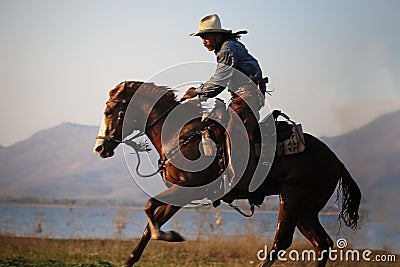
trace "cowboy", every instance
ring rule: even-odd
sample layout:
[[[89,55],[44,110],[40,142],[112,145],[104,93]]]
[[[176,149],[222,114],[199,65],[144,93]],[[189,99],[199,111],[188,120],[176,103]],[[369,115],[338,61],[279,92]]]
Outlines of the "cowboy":
[[[200,20],[199,27],[199,31],[189,36],[200,36],[203,44],[208,51],[214,51],[217,59],[217,67],[213,76],[206,82],[197,88],[189,88],[181,100],[192,98],[198,96],[215,97],[227,87],[232,96],[230,106],[236,113],[244,123],[250,143],[250,155],[249,164],[255,164],[254,155],[254,134],[255,130],[258,125],[259,111],[264,104],[265,83],[262,77],[262,71],[256,59],[250,55],[245,47],[239,40],[241,34],[246,34],[248,31],[241,31],[234,33],[230,30],[223,29],[218,15],[214,14],[207,16]],[[242,182],[243,178],[235,187],[236,190],[247,192],[249,181]]]

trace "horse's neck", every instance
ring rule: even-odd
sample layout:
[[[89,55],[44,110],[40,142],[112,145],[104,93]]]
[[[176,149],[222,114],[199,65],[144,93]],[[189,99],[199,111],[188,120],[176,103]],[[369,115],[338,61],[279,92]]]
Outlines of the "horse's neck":
[[[178,140],[173,138],[180,138],[175,135],[180,133],[178,128],[175,133],[173,129],[168,130],[168,133],[162,132],[164,123],[168,114],[174,110],[178,106],[180,106],[180,104],[174,100],[171,99],[171,95],[164,95],[165,99],[159,99],[157,104],[153,107],[153,109],[148,117],[147,127],[151,127],[145,131],[145,133],[152,143],[158,152],[161,158],[163,157],[165,152],[163,148],[162,141],[170,141],[172,142],[167,142],[166,147],[174,146],[173,142]],[[191,102],[182,104],[188,114],[199,114],[199,109],[197,103]],[[146,114],[147,110],[143,110],[143,113]]]
[[[162,138],[166,138],[164,137],[166,136],[162,137],[162,133],[163,127],[166,117],[165,115],[169,112],[168,107],[167,109],[159,110],[153,110],[154,114],[153,114],[148,118],[147,127],[151,127],[145,131],[145,133],[152,143],[158,152],[161,158],[163,156],[164,150],[163,152]],[[171,106],[175,106],[174,102]]]
[[[179,125],[173,126],[169,125],[169,127],[163,128],[165,123],[171,124],[170,120],[166,121],[169,113],[180,104],[176,103],[171,103],[167,109],[164,108],[160,111],[155,109],[155,114],[148,117],[152,119],[147,123],[148,127],[151,125],[151,128],[145,131],[145,133],[152,143],[158,152],[161,158],[162,158],[167,151],[175,148],[178,144],[180,130],[182,130]],[[194,114],[199,114],[199,110],[196,104],[191,103],[186,103],[180,108],[184,108],[186,114],[191,114],[195,116]],[[178,122],[186,121],[188,120],[182,120],[178,110],[178,112],[172,115],[176,118]],[[174,116],[179,116],[177,118]],[[172,125],[174,125],[173,121]],[[187,127],[191,127],[190,125]]]
[[[155,125],[152,129],[145,132],[145,133],[156,149],[160,156],[161,158],[163,151],[161,139],[161,132],[162,124],[160,121],[159,125]]]

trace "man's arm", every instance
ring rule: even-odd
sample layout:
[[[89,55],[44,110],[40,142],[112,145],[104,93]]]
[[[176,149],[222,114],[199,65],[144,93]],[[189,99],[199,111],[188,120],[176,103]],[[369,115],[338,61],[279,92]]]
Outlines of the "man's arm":
[[[219,52],[217,58],[217,62],[218,62],[216,70],[213,76],[206,82],[194,90],[199,95],[203,95],[209,97],[214,97],[223,91],[228,85],[231,79],[233,72],[233,67],[235,62],[234,58],[234,54],[229,47],[223,47],[224,50]]]

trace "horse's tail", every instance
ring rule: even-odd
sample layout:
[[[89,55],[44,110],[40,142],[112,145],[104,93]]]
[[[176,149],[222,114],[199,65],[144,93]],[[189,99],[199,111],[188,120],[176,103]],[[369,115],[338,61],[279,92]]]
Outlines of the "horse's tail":
[[[343,220],[346,225],[347,226],[353,229],[353,230],[357,228],[357,224],[359,217],[358,213],[361,197],[361,192],[358,186],[346,168],[343,163],[340,163],[340,170],[341,178],[339,186],[339,190],[342,194],[342,209],[338,217]]]

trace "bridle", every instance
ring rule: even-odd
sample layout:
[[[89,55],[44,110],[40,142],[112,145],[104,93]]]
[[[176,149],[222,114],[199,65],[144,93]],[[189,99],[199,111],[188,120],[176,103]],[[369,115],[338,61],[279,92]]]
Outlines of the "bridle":
[[[145,151],[149,151],[146,144],[137,143],[133,140],[143,135],[150,130],[159,123],[160,123],[174,108],[185,100],[181,100],[167,109],[156,119],[152,123],[146,127],[144,131],[139,131],[139,133],[130,138],[121,140],[112,135],[110,136],[96,136],[96,139],[104,140],[118,144],[122,143],[127,145],[131,147],[135,150],[137,158],[137,162],[136,173],[141,177],[150,177],[162,171],[167,160],[167,157],[159,160],[159,165],[158,169],[154,172],[150,174],[141,174],[139,170],[140,162],[139,152]],[[128,100],[125,96],[125,90],[126,82],[124,82],[123,96],[121,100],[108,100],[105,104],[112,103],[122,103],[119,113],[118,111],[118,123],[122,123],[125,112],[127,108],[123,106],[129,104]],[[190,142],[192,138],[200,133],[198,129],[188,137],[186,141],[168,153],[169,155],[173,154],[178,151],[181,145],[185,145]],[[118,125],[115,127],[119,127],[119,124]]]
[[[148,151],[146,145],[143,150],[142,144],[138,144],[133,140],[140,136],[144,135],[148,131],[150,130],[156,125],[172,111],[178,105],[186,100],[180,100],[165,111],[156,119],[152,123],[146,127],[144,132],[140,131],[139,133],[132,137],[128,139],[122,140],[117,139],[114,135],[108,136],[96,136],[96,139],[106,140],[112,142],[119,144],[123,143],[128,145],[132,147],[136,151],[137,161],[136,171],[137,175],[144,178],[153,176],[158,173],[162,172],[168,159],[166,156],[162,159],[159,160],[158,169],[150,174],[144,174],[140,173],[139,168],[141,162],[138,151]],[[194,129],[192,129],[191,133],[182,144],[179,145],[174,149],[166,153],[170,156],[175,153],[183,146],[191,142],[194,137],[200,135],[202,130],[209,128],[215,123],[208,119],[202,126]],[[124,109],[124,106],[129,104],[129,103],[125,96],[125,90],[126,82],[124,82],[123,96],[121,100],[108,100],[105,104],[112,103],[122,103],[119,113],[118,111],[118,123],[121,123],[126,112],[127,106]],[[251,209],[250,207],[251,214],[247,214],[243,213],[239,207],[234,205],[231,203],[228,205],[234,209],[242,215],[246,217],[252,217],[254,213],[254,204],[251,204]],[[162,178],[165,179],[164,175],[162,173]],[[211,204],[205,204],[205,206],[210,205]],[[116,126],[119,127],[119,124]]]
[[[121,100],[108,100],[106,103],[106,104],[111,103],[120,103],[122,104],[119,112],[118,113],[118,124],[116,128],[118,128],[120,123],[123,121],[123,118],[127,108],[128,107],[124,108],[124,104],[125,105],[127,106],[129,103],[126,98],[125,95],[125,87],[126,83],[124,83],[123,96]],[[112,135],[110,136],[96,136],[96,139],[99,139],[108,141],[113,142],[118,144],[123,143],[124,143],[124,140],[120,140],[114,137],[116,136]]]
[[[141,130],[139,133],[132,137],[126,140],[120,140],[116,138],[112,135],[110,136],[96,136],[96,139],[99,139],[108,141],[113,142],[118,144],[122,143],[126,143],[130,145],[133,141],[132,140],[137,138],[138,137],[143,135],[150,130],[156,125],[164,118],[179,104],[184,101],[177,101],[176,105],[173,105],[164,112],[156,119],[149,125],[147,126],[143,132]],[[123,105],[125,105],[129,104],[129,103],[125,96],[125,89],[126,81],[124,84],[123,94],[124,94],[121,100],[108,100],[105,104],[112,103],[122,103],[121,109],[118,113],[118,123],[121,123],[126,109]]]

